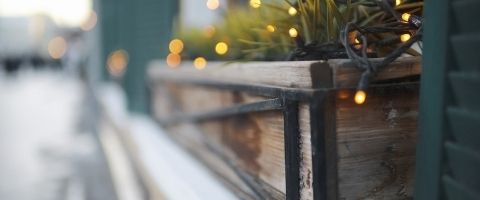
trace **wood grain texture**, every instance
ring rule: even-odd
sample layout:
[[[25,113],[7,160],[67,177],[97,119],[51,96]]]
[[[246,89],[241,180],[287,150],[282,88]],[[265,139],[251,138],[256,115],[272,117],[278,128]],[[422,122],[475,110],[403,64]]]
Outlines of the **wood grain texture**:
[[[283,129],[283,114],[279,111],[268,111],[270,112],[255,113],[225,118],[220,120],[216,120],[204,122],[195,125],[201,134],[190,132],[186,135],[182,129],[183,125],[169,127],[169,131],[173,133],[179,140],[194,141],[208,141],[209,145],[217,146],[228,161],[234,163],[235,167],[243,171],[254,179],[258,179],[257,183],[266,197],[271,198],[284,198],[285,190],[284,150]],[[168,85],[170,95],[175,103],[174,108],[182,112],[189,113],[222,108],[235,104],[255,102],[266,98],[234,92],[214,90],[193,86],[182,86]],[[210,154],[200,156],[204,157],[220,156],[208,151],[198,151],[197,154]],[[166,97],[158,95],[155,99]],[[219,170],[213,165],[213,170]]]
[[[222,81],[233,83],[263,84],[280,87],[299,88],[307,89],[316,88],[350,88],[356,86],[360,77],[361,73],[350,60],[342,59],[333,59],[326,61],[306,61],[284,62],[262,62],[232,63],[210,62],[204,70],[196,70],[191,63],[187,62],[176,68],[170,68],[165,65],[163,61],[153,61],[150,65],[148,72],[150,80],[178,80],[183,81],[199,79],[201,80]],[[402,57],[395,61],[387,67],[379,71],[372,81],[376,82],[414,76],[418,76],[421,72],[421,59],[417,57]],[[378,62],[378,59],[372,59],[372,62]]]
[[[182,83],[189,80],[207,80],[228,83],[261,84],[270,86],[307,89],[326,88],[330,90],[324,109],[320,109],[325,125],[324,135],[327,155],[326,180],[329,199],[407,199],[411,197],[412,192],[416,135],[416,118],[418,110],[418,85],[402,82],[403,78],[419,76],[421,68],[419,58],[401,58],[383,70],[373,79],[374,83],[368,93],[367,102],[360,106],[353,103],[354,88],[361,74],[352,63],[345,60],[331,60],[327,62],[296,62],[240,63],[225,65],[218,63],[210,63],[205,70],[197,71],[187,63],[178,69],[160,68],[160,63],[153,63],[148,74],[152,82],[153,103],[154,115],[160,120],[167,118],[173,114],[216,110],[243,103],[251,103],[267,99],[247,94]],[[285,199],[285,187],[283,117],[279,110],[259,113],[253,113],[193,124],[181,124],[169,127],[169,132],[230,184],[248,198]],[[309,102],[302,102],[299,107],[300,141],[301,158],[300,169],[301,199],[313,199],[313,175],[311,137],[312,129],[310,107]],[[247,175],[250,181],[238,177],[238,170]],[[223,167],[217,167],[218,162],[224,163]],[[212,153],[211,146],[218,150]]]
[[[351,100],[338,98],[337,103],[337,140],[339,199],[408,199],[412,198],[413,186],[418,105],[418,86],[391,88],[372,88],[368,91],[369,97],[364,105],[356,105]],[[342,91],[353,95],[354,91]]]

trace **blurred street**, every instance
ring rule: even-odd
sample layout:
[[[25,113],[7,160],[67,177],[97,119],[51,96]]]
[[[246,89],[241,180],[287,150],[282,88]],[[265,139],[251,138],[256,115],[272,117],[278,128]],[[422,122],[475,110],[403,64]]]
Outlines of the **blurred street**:
[[[29,71],[23,70],[13,75],[0,75],[0,156],[1,160],[0,171],[0,199],[24,200],[63,199],[67,200],[100,199],[105,200],[116,199],[114,190],[110,178],[110,174],[95,132],[94,114],[81,81],[67,76],[62,71]]]

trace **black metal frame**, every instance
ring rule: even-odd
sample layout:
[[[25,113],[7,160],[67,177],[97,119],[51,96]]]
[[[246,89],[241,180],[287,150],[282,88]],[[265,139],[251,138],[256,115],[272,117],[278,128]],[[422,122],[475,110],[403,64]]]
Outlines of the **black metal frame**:
[[[303,89],[280,87],[257,84],[231,83],[207,80],[195,79],[172,79],[163,77],[156,80],[160,84],[164,82],[174,83],[182,85],[192,85],[231,91],[248,93],[272,98],[273,99],[252,103],[240,104],[232,107],[201,113],[185,114],[175,115],[168,119],[159,121],[161,124],[167,126],[177,123],[188,122],[195,122],[254,112],[259,112],[277,110],[282,110],[284,118],[284,138],[285,160],[286,199],[292,200],[296,199],[300,199],[300,164],[301,160],[300,149],[299,103],[308,103],[310,106],[310,116],[312,155],[313,183],[314,199],[319,200],[325,200],[327,197],[327,166],[325,142],[325,122],[324,115],[326,94],[331,90],[327,89]]]

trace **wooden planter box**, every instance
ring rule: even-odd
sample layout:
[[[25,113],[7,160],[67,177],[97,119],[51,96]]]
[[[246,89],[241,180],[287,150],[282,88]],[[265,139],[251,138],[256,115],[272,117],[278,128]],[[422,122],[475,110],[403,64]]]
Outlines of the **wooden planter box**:
[[[418,80],[421,67],[419,58],[401,58],[379,72],[368,91],[368,97],[364,105],[356,105],[352,99],[361,73],[347,60],[285,62],[210,63],[204,70],[196,70],[190,62],[174,69],[166,67],[162,61],[152,62],[148,72],[151,88],[152,110],[155,117],[168,131],[172,137],[202,161],[243,199],[407,199],[412,198],[413,186],[419,85]]]

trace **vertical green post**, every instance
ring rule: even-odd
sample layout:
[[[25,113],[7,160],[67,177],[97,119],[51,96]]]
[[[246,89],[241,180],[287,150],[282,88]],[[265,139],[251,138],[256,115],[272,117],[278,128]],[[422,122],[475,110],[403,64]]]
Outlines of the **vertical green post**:
[[[423,56],[423,64],[421,86],[419,130],[417,149],[417,159],[415,191],[415,199],[423,200],[432,199],[440,199],[440,184],[442,151],[442,144],[444,133],[444,108],[445,104],[444,100],[445,94],[445,75],[447,67],[447,61],[448,57],[447,50],[449,18],[448,5],[448,0],[425,0],[425,14],[423,45],[424,43]]]
[[[157,59],[165,57],[168,52],[168,42],[171,37],[174,18],[178,9],[178,0],[173,0],[102,0],[100,4],[100,24],[102,33],[103,63],[106,63],[107,58],[110,53],[118,49],[123,49],[128,52],[129,60],[126,71],[121,84],[125,89],[128,99],[129,110],[134,112],[147,113],[148,101],[146,89],[146,81],[145,76],[147,64],[153,59]],[[104,66],[104,78],[109,78],[108,72]]]

